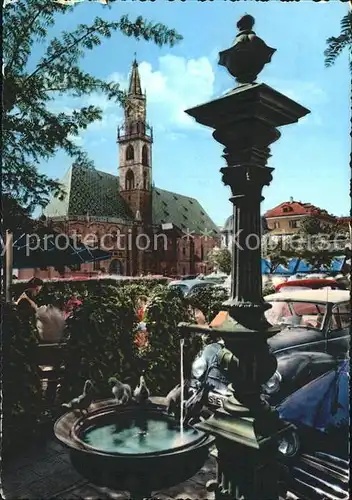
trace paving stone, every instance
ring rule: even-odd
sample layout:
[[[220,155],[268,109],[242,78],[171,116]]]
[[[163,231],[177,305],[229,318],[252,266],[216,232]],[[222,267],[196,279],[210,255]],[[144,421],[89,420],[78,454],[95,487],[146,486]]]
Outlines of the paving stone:
[[[157,492],[153,495],[154,498],[167,499],[165,498],[176,499],[186,499],[203,500],[207,499],[211,500],[215,496],[205,490],[205,484],[201,485],[193,481],[193,479],[190,479],[176,486]]]
[[[195,482],[204,486],[205,488],[205,486],[208,481],[216,478],[216,460],[212,457],[210,457],[207,461],[203,467],[192,479]]]
[[[88,484],[82,487],[81,487],[74,491],[73,492],[76,497],[79,498],[87,500],[96,500],[105,498],[109,498],[107,496],[103,496],[101,492],[95,487],[92,485]]]
[[[114,491],[108,488],[101,487],[96,487],[96,488],[102,496],[103,494],[105,499],[106,498],[116,500],[125,500],[130,498],[130,496],[128,492]]]
[[[66,450],[64,446],[60,444],[57,440],[53,439],[48,443],[48,450],[52,451],[50,452],[62,453],[66,452]]]
[[[51,457],[45,460],[41,460],[39,461],[31,467],[32,471],[42,477],[50,476],[54,474],[58,474],[65,470],[70,468],[70,465],[63,461],[59,458],[55,456],[56,457]]]
[[[29,484],[35,481],[40,479],[40,476],[31,470],[30,468],[25,467],[23,468],[12,472],[8,471],[2,473],[2,483],[4,490],[11,494],[12,491],[17,490],[21,490],[25,488]]]
[[[83,486],[87,484],[87,480],[83,480],[79,483],[77,483],[69,488],[61,491],[55,496],[52,498],[59,500],[63,500],[68,499],[66,500],[72,499],[70,498],[75,499],[80,498],[74,494],[77,491]]]

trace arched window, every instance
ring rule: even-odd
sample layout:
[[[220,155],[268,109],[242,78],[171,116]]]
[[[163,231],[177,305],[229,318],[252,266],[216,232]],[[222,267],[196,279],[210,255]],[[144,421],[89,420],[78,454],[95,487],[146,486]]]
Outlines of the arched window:
[[[149,165],[148,156],[148,148],[145,144],[142,149],[142,165],[148,166]]]
[[[143,174],[143,189],[148,189],[148,179],[147,177],[148,175],[146,171],[144,171]]]
[[[127,146],[126,153],[126,158],[127,162],[129,160],[133,160],[134,158],[134,149],[132,145],[131,144]]]
[[[126,175],[125,188],[127,190],[135,189],[134,188],[134,175],[132,171],[130,170],[129,169]]]

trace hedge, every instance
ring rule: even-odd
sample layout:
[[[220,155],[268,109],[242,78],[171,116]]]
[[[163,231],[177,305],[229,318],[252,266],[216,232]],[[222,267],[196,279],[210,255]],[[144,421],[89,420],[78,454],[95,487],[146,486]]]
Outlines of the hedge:
[[[56,408],[51,413],[54,419],[62,410],[61,403],[79,395],[87,378],[94,382],[96,399],[112,396],[107,381],[112,375],[131,385],[132,389],[138,384],[140,374],[144,371],[147,383],[153,395],[166,395],[180,380],[180,336],[177,326],[180,321],[194,321],[190,307],[180,291],[168,288],[158,280],[141,280],[116,284],[116,280],[99,280],[46,282],[37,299],[37,303],[61,306],[73,295],[79,296],[84,301],[67,322],[66,340],[67,346],[66,368]],[[20,318],[16,305],[5,304],[3,316],[4,360],[3,381],[3,426],[6,442],[3,447],[13,444],[14,437],[25,440],[30,432],[35,431],[43,420],[44,408],[34,352],[37,346],[34,321],[26,322]],[[140,295],[148,295],[151,299],[146,314],[147,329],[149,333],[149,346],[141,349],[135,343],[138,321],[136,310],[136,298]],[[184,354],[186,373],[194,357],[201,347],[201,339],[196,336],[191,336],[185,340]],[[16,284],[13,290],[16,295],[21,292]]]

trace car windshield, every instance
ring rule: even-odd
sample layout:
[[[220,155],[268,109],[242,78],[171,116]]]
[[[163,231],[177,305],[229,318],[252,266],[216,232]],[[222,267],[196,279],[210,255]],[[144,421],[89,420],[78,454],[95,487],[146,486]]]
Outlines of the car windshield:
[[[322,329],[323,321],[326,311],[326,305],[318,303],[286,300],[287,301],[274,301],[268,302],[272,305],[271,309],[267,310],[265,314],[268,321],[270,323],[277,326],[300,327],[320,330]]]

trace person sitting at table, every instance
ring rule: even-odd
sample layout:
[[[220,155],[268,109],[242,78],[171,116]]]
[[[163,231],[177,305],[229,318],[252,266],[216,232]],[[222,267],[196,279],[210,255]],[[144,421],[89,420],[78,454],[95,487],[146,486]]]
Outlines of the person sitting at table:
[[[41,290],[44,283],[41,279],[33,277],[29,280],[23,293],[19,297],[15,303],[21,315],[28,316],[32,316],[36,314],[38,309],[38,305],[36,304],[35,299]]]

